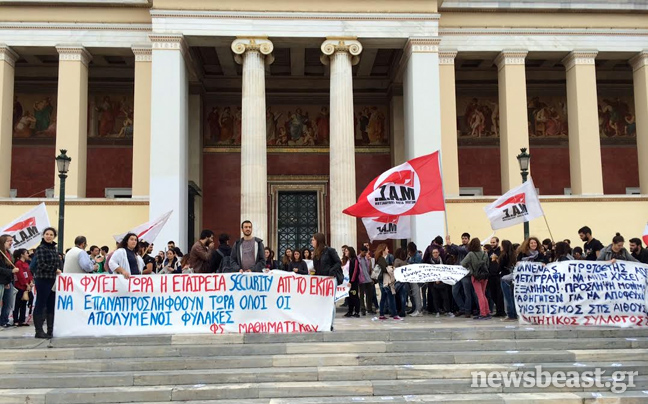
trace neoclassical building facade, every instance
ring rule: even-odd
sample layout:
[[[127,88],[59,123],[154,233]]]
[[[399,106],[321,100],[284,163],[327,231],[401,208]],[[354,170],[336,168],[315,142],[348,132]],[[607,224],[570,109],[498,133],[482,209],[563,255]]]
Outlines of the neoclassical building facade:
[[[648,7],[643,1],[541,1],[524,3],[489,1],[295,1],[172,0],[36,1],[0,1],[0,221],[8,222],[43,199],[55,221],[59,183],[53,158],[64,148],[73,159],[66,185],[66,237],[85,233],[92,243],[108,244],[111,235],[174,210],[158,241],[174,240],[185,249],[202,227],[236,236],[242,219],[252,220],[256,234],[277,250],[306,247],[311,233],[324,231],[335,248],[367,239],[361,221],[341,214],[375,176],[403,161],[440,150],[447,211],[412,218],[412,239],[424,246],[437,234],[471,231],[482,238],[491,233],[482,207],[522,181],[516,157],[524,147],[531,151],[531,172],[555,237],[576,239],[579,226],[590,225],[605,242],[618,230],[631,238],[642,230],[648,215]],[[532,232],[544,238],[549,234],[545,222],[532,223]],[[497,235],[520,239],[522,230],[513,227]]]

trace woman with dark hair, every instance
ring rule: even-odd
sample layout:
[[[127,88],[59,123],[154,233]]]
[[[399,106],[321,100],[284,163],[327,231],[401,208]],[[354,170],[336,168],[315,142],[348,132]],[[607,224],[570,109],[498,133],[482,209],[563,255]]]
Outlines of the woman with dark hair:
[[[485,294],[486,288],[488,282],[487,273],[485,278],[481,278],[479,269],[483,266],[488,267],[488,254],[482,250],[481,243],[478,238],[473,238],[468,245],[468,253],[465,258],[461,261],[461,265],[468,270],[471,277],[471,281],[478,299],[480,311],[480,315],[473,318],[477,320],[490,320],[491,318],[488,301]]]
[[[29,256],[29,252],[23,248],[15,250],[13,254],[16,268],[18,268],[18,272],[14,273],[14,285],[17,290],[15,297],[14,309],[13,313],[14,325],[18,327],[23,326],[29,326],[25,323],[27,303],[29,299],[23,300],[25,292],[29,293],[33,285],[33,277],[29,268],[29,264],[26,262]]]
[[[398,321],[403,319],[398,316],[395,298],[395,292],[393,274],[390,274],[386,259],[386,258],[390,251],[386,243],[381,243],[375,251],[376,265],[380,267],[380,273],[378,279],[378,283],[381,289],[381,297],[379,305],[379,320],[384,320],[388,319],[385,315],[386,306],[388,305],[393,319]]]
[[[144,262],[141,257],[137,254],[137,249],[139,241],[137,235],[133,233],[127,233],[119,244],[118,248],[114,253],[110,259],[109,266],[113,273],[120,274],[124,276],[127,280],[132,275],[140,275],[144,267]]]
[[[290,264],[290,271],[302,275],[308,275],[308,270],[306,262],[304,262],[298,249],[295,249],[292,254],[292,259]]]
[[[568,243],[567,243],[563,241],[559,241],[561,242],[557,242],[555,248],[555,252],[556,262],[566,261],[573,260],[573,258],[570,253],[571,253],[571,249]]]
[[[513,295],[513,287],[512,283],[513,277],[513,272],[516,262],[516,256],[513,244],[508,240],[502,240],[501,247],[501,253],[498,259],[499,269],[501,277],[501,286],[506,308],[507,317],[502,321],[517,321],[517,315]]]
[[[313,256],[313,262],[316,276],[333,276],[339,278],[339,276],[342,272],[341,261],[337,253],[333,248],[326,246],[325,236],[321,233],[317,233],[312,236],[311,243],[314,249]]]
[[[305,260],[312,260],[311,253],[310,249],[306,248],[305,247],[302,251],[302,259]]]
[[[611,261],[613,264],[617,260],[621,260],[634,262],[638,262],[624,247],[625,240],[620,233],[616,233],[615,237],[612,240],[612,244],[609,245],[601,250],[599,255],[596,261]]]
[[[292,260],[292,249],[290,248],[286,248],[284,254],[282,258],[282,264],[281,269],[285,271],[291,271],[290,266],[290,264]]]
[[[57,235],[55,228],[49,227],[43,230],[43,238],[34,255],[36,262],[36,270],[34,276],[37,297],[35,307],[33,311],[33,320],[35,328],[35,337],[42,339],[52,338],[53,332],[56,295],[53,289],[55,284],[56,278],[61,272],[61,262],[54,239]],[[43,325],[46,320],[47,324],[47,333],[44,332]]]
[[[360,317],[359,282],[359,271],[360,273],[359,263],[357,259],[357,255],[353,247],[347,247],[345,254],[347,258],[349,266],[349,285],[350,287],[348,301],[348,310],[344,317]]]
[[[169,249],[166,254],[166,257],[163,263],[163,268],[162,273],[171,274],[182,274],[182,268],[180,263],[180,259],[178,258],[174,249]]]
[[[518,249],[517,262],[523,261],[532,262],[538,262],[547,264],[548,260],[544,254],[540,250],[540,242],[538,238],[534,237],[530,237],[524,241]]]
[[[269,270],[278,269],[280,268],[278,261],[274,260],[274,251],[272,251],[270,247],[265,247],[264,249],[265,265],[265,269]]]
[[[2,303],[2,309],[0,315],[0,326],[9,327],[9,314],[10,307],[13,303],[12,286],[14,275],[18,270],[14,264],[10,250],[13,243],[13,237],[9,235],[2,235],[0,239],[0,300]]]

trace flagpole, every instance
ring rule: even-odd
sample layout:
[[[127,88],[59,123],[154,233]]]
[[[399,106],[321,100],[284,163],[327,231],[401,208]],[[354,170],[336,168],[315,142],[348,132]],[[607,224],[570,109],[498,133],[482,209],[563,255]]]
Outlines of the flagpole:
[[[445,187],[443,178],[442,157],[442,152],[440,148],[438,151],[439,155],[439,159],[438,160],[441,179],[442,189],[443,198],[444,202],[445,234],[446,238],[449,234],[448,218],[447,211],[446,198],[445,191]]]
[[[554,238],[550,229],[546,216],[546,214],[543,214],[543,217],[547,226],[547,228],[549,232],[552,242],[555,242]]]

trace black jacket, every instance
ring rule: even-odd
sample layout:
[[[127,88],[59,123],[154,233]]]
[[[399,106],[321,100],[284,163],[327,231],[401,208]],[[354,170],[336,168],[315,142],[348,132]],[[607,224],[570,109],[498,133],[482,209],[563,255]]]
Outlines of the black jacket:
[[[262,272],[265,267],[265,253],[264,249],[263,240],[255,237],[254,239],[256,243],[256,259],[255,265],[252,269],[253,272]],[[241,268],[241,245],[243,238],[236,241],[232,249],[231,254],[232,267],[230,268],[230,272],[238,272]]]
[[[632,253],[632,256],[638,261],[645,264],[648,264],[648,248],[642,247],[639,253]]]
[[[55,242],[48,243],[43,240],[35,252],[36,265],[37,267],[34,276],[35,279],[56,279],[56,271],[60,269],[62,265],[61,261],[59,257]]]
[[[294,261],[289,264],[287,270],[290,272],[294,272],[294,269],[297,268],[297,274],[306,275],[308,274],[308,270],[306,262],[305,263],[302,259],[301,261],[297,262]]]
[[[208,267],[210,273],[216,273],[218,269],[223,258],[231,255],[232,248],[226,244],[220,244],[216,250],[212,250],[210,254]],[[219,251],[224,255],[219,254],[218,251]]]
[[[315,275],[320,276],[331,276],[336,277],[338,273],[342,273],[341,261],[337,253],[333,248],[329,247],[325,247],[323,250],[318,263],[314,263],[315,265]]]
[[[13,280],[13,265],[9,262],[9,258],[5,257],[3,253],[0,252],[0,285],[4,285],[11,284]]]

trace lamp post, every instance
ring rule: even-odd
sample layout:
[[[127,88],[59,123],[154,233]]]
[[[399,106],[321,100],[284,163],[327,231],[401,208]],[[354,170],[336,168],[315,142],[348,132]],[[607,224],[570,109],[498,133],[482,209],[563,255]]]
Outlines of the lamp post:
[[[520,148],[521,153],[517,157],[519,164],[520,169],[523,183],[527,181],[530,159],[531,157],[529,153],[527,153],[527,148]],[[525,220],[524,225],[524,238],[525,240],[529,238],[529,222]]]
[[[67,150],[63,149],[60,149],[60,155],[55,158],[60,179],[59,200],[59,212],[58,235],[58,250],[61,255],[63,253],[64,225],[65,192],[65,183],[71,159],[67,154]]]

